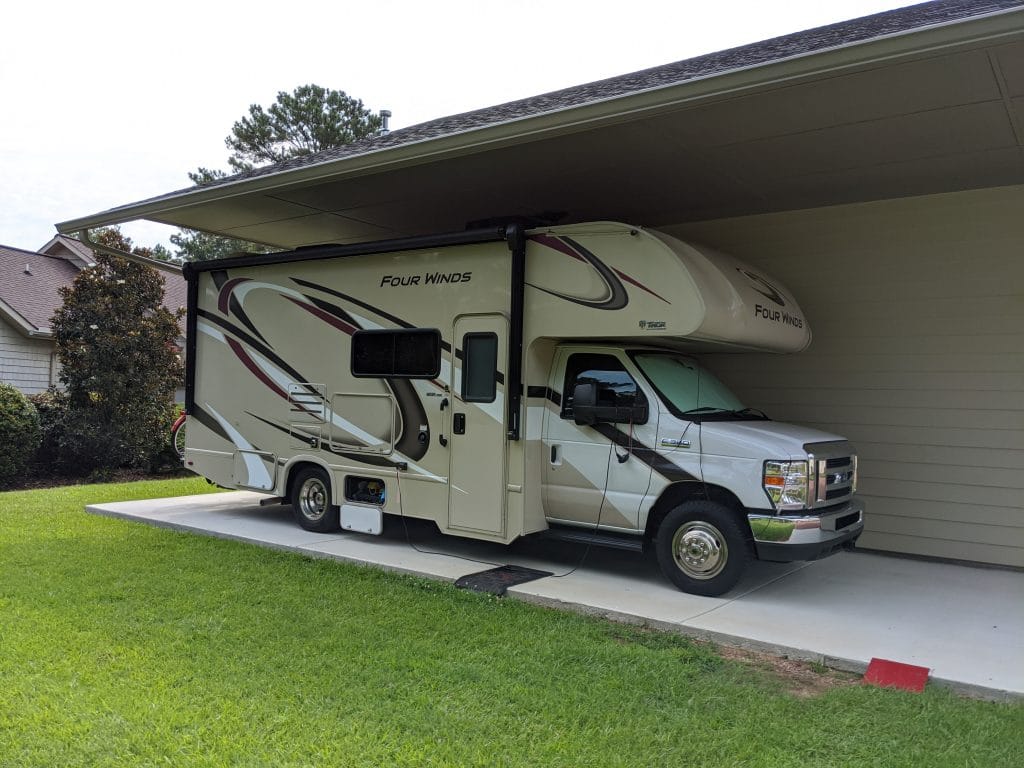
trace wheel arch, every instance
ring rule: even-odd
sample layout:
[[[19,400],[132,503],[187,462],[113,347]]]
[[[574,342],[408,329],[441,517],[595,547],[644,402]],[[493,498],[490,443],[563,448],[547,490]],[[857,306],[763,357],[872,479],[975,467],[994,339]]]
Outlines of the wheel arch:
[[[292,458],[283,468],[284,482],[282,498],[291,499],[295,477],[304,469],[308,467],[313,467],[321,469],[327,474],[331,487],[331,498],[337,505],[339,497],[337,491],[335,474],[327,463],[321,460],[306,456]]]
[[[673,509],[686,502],[696,500],[706,500],[718,503],[732,510],[740,523],[741,529],[752,542],[753,535],[749,525],[749,521],[743,511],[744,507],[737,496],[724,487],[708,483],[694,482],[675,482],[666,487],[648,513],[643,539],[648,542],[653,540],[663,520]]]

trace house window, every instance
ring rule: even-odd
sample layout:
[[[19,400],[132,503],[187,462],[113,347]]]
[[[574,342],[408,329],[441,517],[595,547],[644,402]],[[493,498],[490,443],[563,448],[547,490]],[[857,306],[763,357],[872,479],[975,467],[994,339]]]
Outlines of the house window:
[[[493,333],[470,333],[463,336],[462,399],[467,402],[493,402],[496,396],[498,337]]]
[[[356,377],[421,378],[434,378],[440,374],[441,346],[440,332],[435,329],[399,329],[395,330],[376,330],[358,331],[353,334],[351,349],[351,372]]]

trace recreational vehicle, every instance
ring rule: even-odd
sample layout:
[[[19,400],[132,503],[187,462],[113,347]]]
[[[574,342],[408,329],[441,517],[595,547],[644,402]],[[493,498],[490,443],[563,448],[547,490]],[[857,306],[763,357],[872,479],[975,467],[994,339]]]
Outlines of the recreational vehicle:
[[[840,436],[776,421],[742,403],[692,355],[705,349],[798,352],[811,342],[807,322],[791,293],[777,281],[735,258],[644,228],[603,222],[534,229],[506,225],[436,236],[354,245],[330,245],[188,265],[187,433],[184,465],[222,487],[255,490],[291,502],[297,523],[310,531],[381,532],[384,514],[428,519],[448,534],[504,543],[541,533],[612,546],[653,550],[666,577],[686,592],[717,596],[734,586],[751,560],[787,561],[815,559],[853,545],[863,528],[863,505],[856,496],[857,460],[853,447]]]

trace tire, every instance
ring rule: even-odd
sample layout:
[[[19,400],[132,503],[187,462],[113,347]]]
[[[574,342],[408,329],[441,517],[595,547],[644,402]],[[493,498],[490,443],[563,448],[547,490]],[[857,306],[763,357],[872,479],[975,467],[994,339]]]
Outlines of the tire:
[[[655,542],[658,562],[663,574],[679,589],[688,593],[706,596],[719,596],[733,588],[742,576],[751,557],[751,545],[736,513],[728,507],[712,501],[696,500],[686,502],[672,510],[664,519],[658,529]]]
[[[176,421],[172,431],[172,445],[180,460],[184,459],[186,439],[187,421],[184,415]]]
[[[293,481],[290,499],[295,520],[305,530],[316,532],[330,532],[339,529],[339,509],[332,503],[330,478],[324,470],[318,467],[307,467],[298,472]]]

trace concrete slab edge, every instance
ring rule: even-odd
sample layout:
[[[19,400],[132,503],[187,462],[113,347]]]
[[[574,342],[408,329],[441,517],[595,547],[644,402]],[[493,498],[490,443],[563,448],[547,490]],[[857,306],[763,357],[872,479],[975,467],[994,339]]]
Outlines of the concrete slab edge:
[[[299,546],[274,543],[263,539],[216,531],[183,523],[149,518],[143,519],[138,516],[104,508],[100,505],[89,505],[85,508],[87,513],[105,517],[133,522],[159,528],[209,537],[257,545],[269,549],[296,554],[316,559],[323,559],[343,562],[363,567],[454,584],[454,579],[419,570],[414,568],[374,562],[334,553],[324,552]],[[318,534],[318,541],[330,541],[335,539]]]
[[[626,612],[600,608],[535,594],[514,587],[509,589],[507,595],[515,599],[553,609],[570,611],[607,620],[683,635],[692,639],[744,650],[756,651],[794,660],[820,664],[830,669],[862,675],[866,672],[868,663],[859,660],[827,655],[811,650],[687,626],[686,624],[653,619]],[[948,689],[957,694],[977,699],[1001,702],[1024,702],[1024,692],[1009,691],[940,677],[929,677],[929,684]]]
[[[863,675],[867,668],[867,662],[825,655],[815,651],[692,627],[679,623],[653,619],[622,611],[611,610],[532,593],[524,587],[512,587],[506,593],[508,597],[540,606],[678,634],[697,640],[740,649],[761,652],[795,660],[821,664],[827,668]],[[182,532],[258,545],[266,548],[293,553],[313,558],[344,562],[363,567],[454,584],[454,579],[413,568],[373,562],[339,554],[307,549],[300,546],[279,544],[241,535],[218,532],[182,523],[155,519],[141,519],[137,516],[108,509],[100,505],[87,505],[86,513]],[[978,699],[1001,702],[1024,702],[1024,692],[1009,691],[940,677],[929,677],[929,683],[948,689],[958,694]]]

